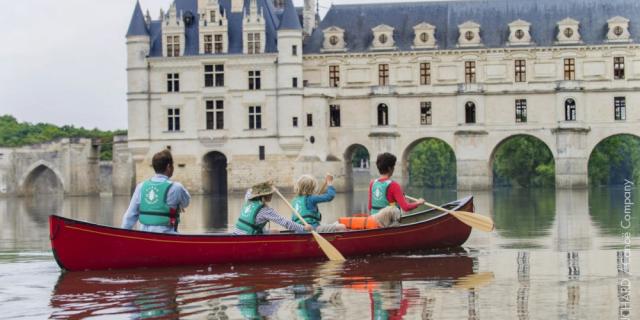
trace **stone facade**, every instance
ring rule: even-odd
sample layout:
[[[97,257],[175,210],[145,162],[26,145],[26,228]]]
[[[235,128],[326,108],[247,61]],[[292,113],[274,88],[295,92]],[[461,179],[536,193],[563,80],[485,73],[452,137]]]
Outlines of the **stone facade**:
[[[228,190],[241,190],[260,180],[273,179],[279,186],[290,187],[298,174],[310,173],[320,177],[326,172],[335,173],[338,190],[351,189],[351,154],[355,145],[365,146],[372,158],[383,152],[392,152],[399,157],[397,180],[407,175],[407,156],[416,143],[429,138],[441,139],[451,147],[457,158],[457,182],[460,189],[491,188],[493,154],[503,141],[517,135],[529,135],[544,141],[555,158],[557,186],[563,188],[587,186],[587,161],[594,147],[605,138],[619,134],[640,134],[640,49],[630,37],[626,18],[597,17],[604,22],[599,26],[588,16],[560,19],[543,28],[550,30],[544,39],[535,33],[541,22],[525,16],[503,21],[497,18],[505,37],[498,39],[481,19],[477,22],[468,10],[469,2],[447,3],[448,10],[462,13],[446,36],[437,21],[425,20],[401,31],[395,21],[366,21],[372,27],[363,33],[341,22],[340,14],[377,9],[375,5],[334,6],[311,34],[304,38],[303,27],[290,19],[292,4],[287,0],[284,8],[276,8],[267,0],[251,0],[242,12],[248,22],[265,25],[260,52],[248,55],[246,39],[236,43],[233,16],[228,14],[228,52],[217,54],[186,53],[168,58],[162,43],[152,39],[162,38],[153,21],[136,21],[140,7],[136,7],[127,39],[128,61],[128,101],[129,127],[128,146],[135,164],[136,182],[151,175],[150,159],[155,152],[170,146],[177,163],[175,177],[194,193],[206,193],[212,180],[225,179]],[[224,85],[207,85],[208,65],[223,65]],[[213,109],[217,100],[223,101],[224,124],[220,129],[207,106]],[[618,22],[623,28],[618,39],[588,30],[604,30]],[[223,154],[225,161],[215,162],[225,170],[213,173],[208,158],[213,152]],[[198,7],[227,9],[229,2],[200,0]],[[526,100],[526,120],[516,118],[516,100]],[[616,117],[614,107],[616,98],[625,98],[624,118]],[[421,122],[421,103],[430,103],[429,124]],[[169,74],[179,74],[179,91],[169,90]],[[260,71],[260,88],[251,90],[250,78],[253,71]],[[339,126],[333,126],[330,109],[333,104],[339,106]],[[640,11],[639,6],[616,0],[614,4],[631,12]],[[260,105],[261,124],[257,127],[251,110]],[[614,68],[619,58],[624,58],[622,78]],[[179,109],[180,128],[167,124],[175,120],[174,109]],[[172,8],[180,7],[183,13],[189,10],[184,1],[177,0]],[[196,22],[193,27],[186,26],[185,34],[196,34],[198,26]],[[405,5],[422,7],[442,5],[425,2]],[[573,101],[576,111],[568,116],[567,101]],[[180,37],[182,47],[200,46]],[[559,26],[573,29],[558,36]],[[163,15],[159,22],[177,17]],[[473,120],[467,113],[473,108]],[[379,19],[372,14],[365,19]]]

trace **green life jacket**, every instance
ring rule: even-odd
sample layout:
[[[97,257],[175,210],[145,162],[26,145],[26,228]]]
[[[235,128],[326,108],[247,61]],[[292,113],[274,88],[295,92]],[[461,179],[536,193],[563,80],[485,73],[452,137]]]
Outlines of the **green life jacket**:
[[[306,203],[308,196],[297,196],[293,199],[292,204],[296,210],[308,224],[315,227],[319,225],[321,220],[321,215],[319,211],[314,211],[307,208]],[[295,223],[303,224],[299,219],[293,212],[291,218]]]
[[[158,182],[147,180],[141,185],[141,200],[139,209],[140,213],[139,220],[141,224],[150,225],[171,225],[170,217],[172,209],[167,205],[167,194],[173,182],[166,180]],[[176,209],[176,222],[179,222],[179,214]]]
[[[244,203],[239,217],[236,223],[236,228],[245,232],[250,235],[261,234],[263,233],[263,229],[267,222],[260,224],[256,224],[256,218],[258,213],[263,206],[262,202],[258,200],[249,200]]]
[[[387,191],[392,181],[392,180],[388,179],[384,181],[380,181],[377,178],[372,185],[371,194],[371,204],[372,208],[371,210],[371,214],[376,214],[382,209],[386,207],[391,205],[387,199]]]

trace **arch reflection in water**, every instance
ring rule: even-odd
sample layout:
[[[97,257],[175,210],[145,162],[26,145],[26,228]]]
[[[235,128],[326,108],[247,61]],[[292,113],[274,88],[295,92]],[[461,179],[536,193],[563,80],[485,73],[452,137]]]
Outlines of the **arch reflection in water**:
[[[310,262],[291,264],[220,266],[197,268],[173,268],[157,270],[129,270],[102,272],[73,272],[61,274],[51,297],[51,305],[54,309],[51,318],[81,318],[94,316],[175,317],[255,318],[255,317],[295,313],[303,318],[318,319],[324,316],[328,318],[347,318],[373,311],[388,315],[410,314],[406,311],[410,305],[418,306],[412,312],[429,313],[435,300],[429,296],[429,290],[453,288],[459,279],[473,274],[473,258],[462,255],[409,255],[350,260],[344,263],[320,262]],[[280,303],[280,301],[298,300],[295,304]],[[402,272],[390,272],[393,268]]]
[[[508,238],[529,239],[540,238],[548,235],[555,219],[556,211],[556,194],[554,189],[515,189],[500,188],[493,191],[493,210],[496,228],[498,233],[503,237]]]

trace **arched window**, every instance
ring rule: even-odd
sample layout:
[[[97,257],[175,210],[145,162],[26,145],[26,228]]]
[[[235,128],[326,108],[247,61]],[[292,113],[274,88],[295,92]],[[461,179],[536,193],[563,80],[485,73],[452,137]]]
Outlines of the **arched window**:
[[[382,103],[378,105],[377,115],[378,113],[378,125],[380,126],[384,126],[388,125],[388,107],[386,104]]]
[[[574,100],[570,98],[565,101],[565,120],[568,121],[576,121],[576,104]]]
[[[471,124],[472,123],[476,123],[476,108],[475,103],[471,102],[467,102],[465,105],[465,123]]]

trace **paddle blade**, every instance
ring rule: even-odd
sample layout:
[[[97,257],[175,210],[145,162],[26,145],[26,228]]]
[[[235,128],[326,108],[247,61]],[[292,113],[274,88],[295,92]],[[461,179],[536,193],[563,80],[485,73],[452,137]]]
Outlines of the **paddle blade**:
[[[321,249],[329,259],[329,260],[334,261],[345,261],[345,259],[342,255],[331,243],[314,231],[312,231],[312,234]]]
[[[494,223],[492,219],[486,216],[480,215],[480,214],[462,211],[452,211],[448,212],[464,223],[472,227],[472,228],[476,228],[482,231],[489,232],[493,231],[494,227]]]

